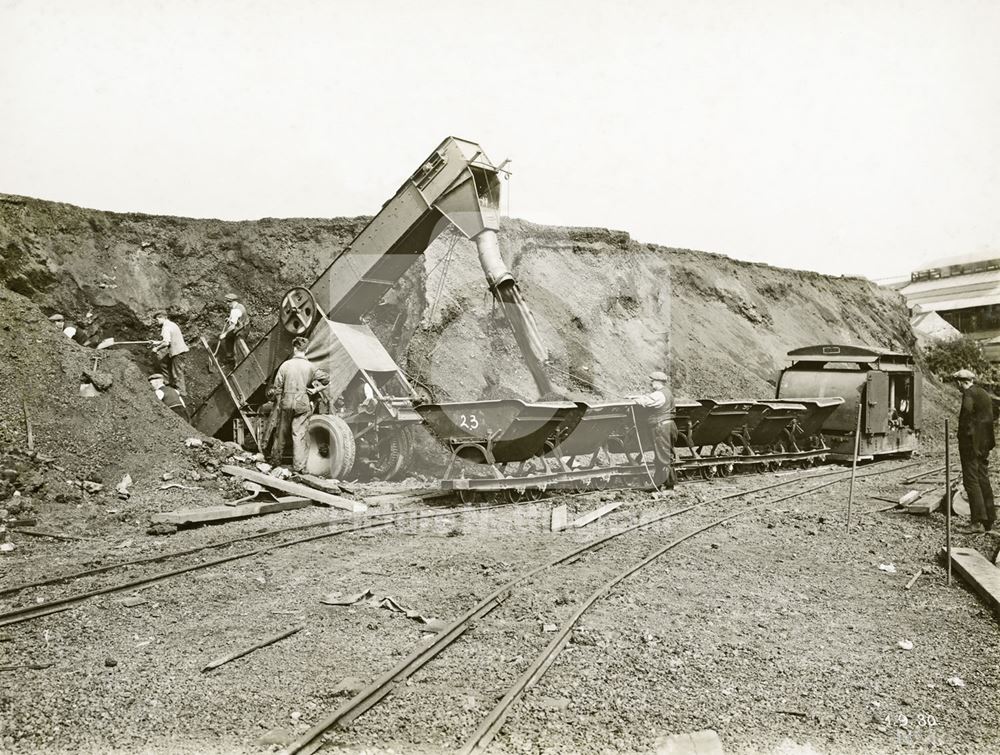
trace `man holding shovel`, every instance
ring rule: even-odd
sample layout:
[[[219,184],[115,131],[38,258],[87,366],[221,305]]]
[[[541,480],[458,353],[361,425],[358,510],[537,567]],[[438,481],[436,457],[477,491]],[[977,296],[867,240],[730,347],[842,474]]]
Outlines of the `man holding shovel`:
[[[161,327],[161,340],[153,344],[151,348],[157,355],[168,383],[177,389],[181,396],[186,396],[186,388],[183,373],[182,358],[189,350],[177,324],[168,319],[167,314],[163,311],[158,311],[155,316],[156,320]]]

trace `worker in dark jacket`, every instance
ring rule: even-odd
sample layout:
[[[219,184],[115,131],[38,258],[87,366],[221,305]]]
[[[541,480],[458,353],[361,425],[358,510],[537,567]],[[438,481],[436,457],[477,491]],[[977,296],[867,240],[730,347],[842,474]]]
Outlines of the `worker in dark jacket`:
[[[323,388],[329,383],[329,375],[311,363],[305,356],[308,340],[297,336],[293,341],[293,356],[280,366],[275,379],[273,391],[279,414],[271,462],[277,466],[281,463],[287,438],[291,434],[293,457],[293,470],[298,473],[305,473],[308,454],[308,442],[307,429],[312,410],[311,396],[318,390],[314,383]]]
[[[675,406],[673,397],[667,386],[669,379],[665,373],[657,371],[650,374],[649,378],[652,389],[650,393],[628,397],[647,410],[646,420],[652,433],[655,471],[654,476],[654,486],[672,489],[675,483],[675,475],[672,467],[673,459],[672,449],[677,436],[675,420]]]
[[[993,405],[990,395],[982,388],[974,384],[975,376],[970,370],[962,369],[952,375],[962,393],[962,400],[958,425],[958,443],[964,486],[970,505],[972,529],[961,531],[965,534],[979,534],[991,531],[995,518],[994,497],[989,477],[988,462],[990,452],[995,446]]]
[[[187,422],[189,418],[186,405],[180,393],[173,387],[165,383],[164,375],[157,373],[149,375],[148,379],[158,398],[170,409]]]

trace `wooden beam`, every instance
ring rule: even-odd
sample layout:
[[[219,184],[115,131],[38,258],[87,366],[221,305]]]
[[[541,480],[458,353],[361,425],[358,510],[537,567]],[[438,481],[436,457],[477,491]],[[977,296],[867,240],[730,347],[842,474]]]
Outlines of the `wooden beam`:
[[[1000,619],[1000,570],[975,549],[969,548],[951,548],[951,560],[955,570],[987,603]],[[946,550],[942,549],[941,553],[943,558],[947,558]]]
[[[265,487],[281,491],[292,495],[306,497],[315,502],[357,513],[364,513],[368,508],[362,503],[350,500],[346,498],[319,491],[306,485],[278,479],[262,473],[231,465],[223,465],[221,469],[224,473],[257,483]]]
[[[315,475],[306,473],[302,474],[294,474],[291,481],[305,485],[314,488],[318,490],[336,495],[343,492],[338,482],[328,479],[319,477]]]
[[[152,523],[162,523],[178,525],[203,523],[223,521],[309,507],[313,502],[305,498],[295,497],[290,497],[290,500],[280,501],[249,503],[232,506],[210,507],[163,512],[151,515],[150,519]]]
[[[599,508],[573,521],[569,526],[573,528],[581,528],[587,525],[613,511],[624,504],[626,501],[616,501]]]
[[[566,504],[560,504],[552,509],[551,514],[551,522],[550,527],[552,532],[558,532],[567,528],[567,508]]]

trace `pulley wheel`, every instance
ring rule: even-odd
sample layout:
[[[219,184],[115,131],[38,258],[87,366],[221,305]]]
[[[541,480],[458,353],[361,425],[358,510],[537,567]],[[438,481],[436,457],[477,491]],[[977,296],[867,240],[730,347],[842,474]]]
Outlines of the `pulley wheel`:
[[[281,302],[280,309],[280,319],[285,330],[294,336],[303,336],[311,330],[320,316],[320,312],[312,293],[304,287],[295,287],[286,292]]]

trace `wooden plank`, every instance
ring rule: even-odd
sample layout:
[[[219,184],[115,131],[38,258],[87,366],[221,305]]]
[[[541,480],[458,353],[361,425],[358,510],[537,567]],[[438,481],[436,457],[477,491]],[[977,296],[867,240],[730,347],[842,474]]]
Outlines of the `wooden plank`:
[[[573,521],[569,526],[575,528],[581,528],[606,515],[624,504],[626,501],[616,501],[601,507]]]
[[[953,548],[951,550],[951,560],[954,568],[961,577],[983,598],[998,616],[1000,616],[1000,570],[985,557],[976,550],[971,548]],[[946,550],[942,549],[942,556],[946,558]]]
[[[357,513],[365,512],[367,508],[364,504],[338,496],[316,490],[308,486],[286,480],[282,480],[254,471],[231,465],[223,465],[220,470],[227,474],[255,482],[265,487],[278,490],[293,495],[305,497],[319,503]]]
[[[937,507],[931,501],[921,501],[920,502],[910,503],[906,508],[908,513],[912,515],[928,515]]]
[[[244,410],[245,402],[237,393],[230,383],[223,368],[219,362],[215,353],[210,348],[207,341],[204,336],[199,336],[200,340],[208,354],[211,361],[215,366],[219,373],[230,397],[254,442],[255,446],[260,450],[260,445],[256,436],[255,428]]]
[[[567,528],[567,506],[564,504],[560,504],[552,509],[551,516],[551,523],[550,527],[552,532],[558,532]]]
[[[232,506],[210,507],[181,510],[153,514],[150,518],[151,522],[173,524],[177,525],[214,522],[266,514],[309,507],[314,502],[305,498],[290,497],[292,500],[280,501],[249,503]]]
[[[338,482],[307,473],[305,474],[294,474],[290,480],[294,482],[303,484],[308,487],[312,487],[321,491],[333,494],[338,494],[342,491]]]

